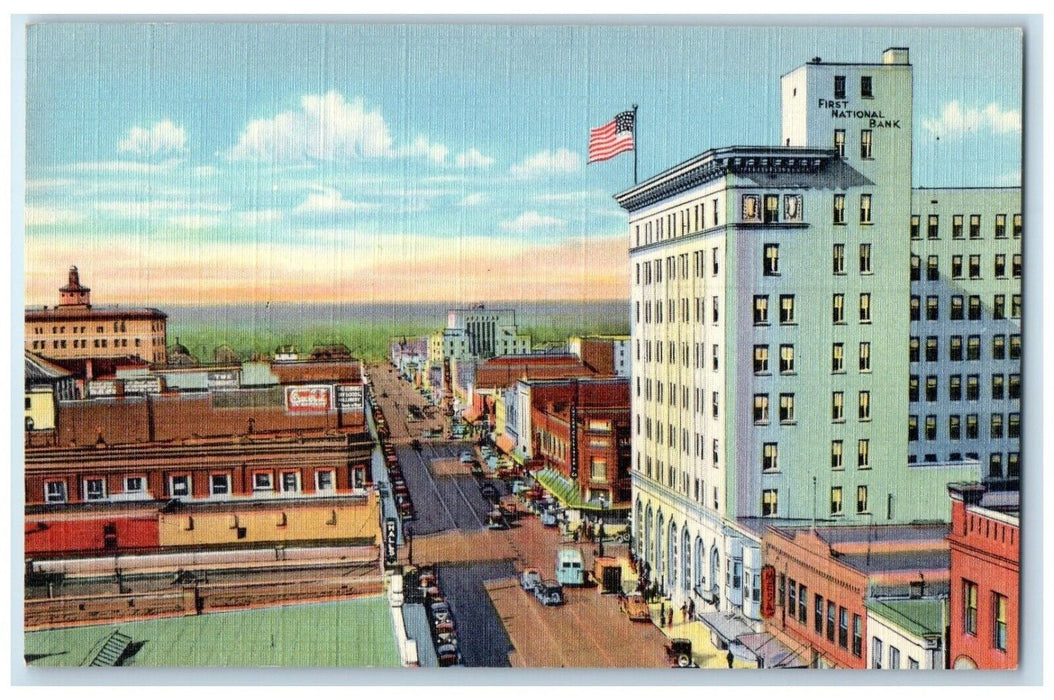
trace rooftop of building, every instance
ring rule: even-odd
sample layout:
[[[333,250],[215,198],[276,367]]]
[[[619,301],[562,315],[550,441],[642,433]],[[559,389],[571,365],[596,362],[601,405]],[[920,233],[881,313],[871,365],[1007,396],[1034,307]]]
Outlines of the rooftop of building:
[[[943,634],[945,623],[944,605],[946,600],[940,598],[870,599],[865,601],[866,608],[876,616],[896,626],[917,637],[939,636]]]
[[[25,308],[25,322],[34,322],[90,318],[99,320],[110,319],[143,319],[162,320],[168,317],[166,313],[152,307],[122,307],[118,305],[108,305],[104,306],[94,305],[71,305],[67,306],[30,306]]]
[[[73,373],[64,367],[49,361],[40,356],[25,350],[24,356],[25,381],[52,381],[70,377]]]
[[[328,382],[333,381],[357,383],[362,381],[361,365],[357,359],[339,359],[335,360],[304,360],[288,362],[276,362],[271,364],[271,371],[278,379],[280,384],[292,384],[314,382]]]
[[[140,357],[131,355],[114,357],[64,358],[53,358],[48,361],[64,369],[77,378],[87,378],[89,363],[91,367],[91,375],[93,379],[114,377],[118,369],[139,369],[151,367],[149,363]]]
[[[184,617],[137,620],[132,623],[25,632],[25,659],[28,666],[79,666],[89,662],[107,638],[116,630],[132,637],[134,650],[122,664],[126,666],[153,667],[220,667],[224,668],[299,667],[399,667],[400,660],[387,599],[383,596],[328,603],[285,606]],[[354,643],[348,643],[347,630],[354,630]]]
[[[989,489],[985,484],[977,482],[960,482],[948,484],[948,490],[952,499],[964,501],[966,509],[974,513],[987,516],[1014,526],[1019,526],[1020,492],[1016,490],[997,491]]]
[[[770,528],[788,538],[793,538],[795,531],[815,529],[816,534],[833,546],[901,542],[905,543],[939,541],[946,537],[950,530],[950,525],[942,522],[925,522],[890,525],[843,525],[838,521],[817,519],[813,528],[813,521],[809,519],[757,518],[740,518],[735,522],[746,531],[760,537]]]

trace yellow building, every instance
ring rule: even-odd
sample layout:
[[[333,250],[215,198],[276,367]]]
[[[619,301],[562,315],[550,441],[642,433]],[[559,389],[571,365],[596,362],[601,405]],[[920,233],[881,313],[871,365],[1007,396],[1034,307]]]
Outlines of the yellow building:
[[[380,515],[379,502],[375,492],[360,499],[328,499],[320,501],[302,501],[232,504],[229,510],[200,510],[158,515],[159,544],[162,548],[169,547],[189,548],[206,546],[299,543],[359,543],[380,544]]]
[[[96,307],[91,304],[90,289],[80,284],[78,269],[74,266],[69,269],[68,284],[60,288],[59,304],[55,306],[29,309],[25,311],[25,349],[51,359],[75,359],[137,356],[150,363],[161,364],[166,362],[166,333],[167,315],[157,309],[143,308]]]
[[[28,440],[34,435],[48,433],[53,435],[56,425],[57,401],[62,400],[71,400],[75,398],[74,380],[70,372],[26,351],[24,368],[25,388],[24,423]]]

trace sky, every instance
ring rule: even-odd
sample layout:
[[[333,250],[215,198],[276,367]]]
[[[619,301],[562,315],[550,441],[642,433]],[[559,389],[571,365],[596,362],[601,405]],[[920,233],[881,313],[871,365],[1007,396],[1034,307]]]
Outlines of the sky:
[[[633,184],[634,153],[587,166],[588,131],[637,103],[637,156],[641,180],[713,147],[777,144],[780,124],[779,77],[815,56],[837,62],[878,62],[887,46],[909,46],[914,70],[914,185],[919,186],[1019,185],[1021,162],[1022,39],[1017,29],[804,28],[319,24],[46,24],[31,25],[27,38],[25,230],[26,304],[54,304],[68,267],[76,264],[96,303],[205,304],[273,301],[452,302],[628,298],[629,286],[627,216],[611,197]]]

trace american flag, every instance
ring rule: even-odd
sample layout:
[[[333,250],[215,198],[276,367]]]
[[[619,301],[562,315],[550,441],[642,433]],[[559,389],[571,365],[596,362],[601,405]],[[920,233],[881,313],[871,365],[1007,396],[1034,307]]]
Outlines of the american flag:
[[[591,129],[589,144],[589,163],[602,161],[610,159],[623,152],[634,150],[635,115],[633,110],[618,113],[614,119],[603,126]]]

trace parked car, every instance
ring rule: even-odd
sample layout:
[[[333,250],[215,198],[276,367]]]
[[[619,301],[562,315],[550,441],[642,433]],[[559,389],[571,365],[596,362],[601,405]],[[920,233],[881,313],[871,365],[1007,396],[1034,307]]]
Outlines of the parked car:
[[[493,485],[489,483],[485,483],[480,486],[480,495],[489,500],[497,500],[499,496],[497,488]]]
[[[460,463],[471,463],[474,459],[472,452],[468,451],[463,451],[460,455]]]
[[[621,610],[626,613],[631,621],[640,622],[646,622],[651,620],[650,610],[648,605],[640,594],[636,593],[622,599],[620,606]]]
[[[555,512],[551,509],[546,509],[541,512],[540,519],[542,525],[548,527],[555,527],[557,524],[557,518]]]
[[[447,633],[454,633],[455,629],[454,624],[452,620],[448,620],[443,622],[437,622],[435,625],[435,633],[439,635]]]
[[[686,668],[695,666],[692,657],[692,644],[691,640],[683,638],[673,638],[665,647],[666,655],[671,664],[677,667]]]
[[[557,606],[564,603],[563,589],[561,585],[555,581],[544,581],[535,587],[534,592],[535,597],[545,606]]]
[[[451,619],[451,612],[448,604],[445,602],[436,602],[431,604],[431,610],[433,618],[437,623],[446,621]]]
[[[457,665],[460,660],[459,654],[456,647],[452,644],[440,644],[436,650],[437,657],[439,666],[446,667]]]
[[[520,586],[528,593],[533,594],[537,586],[542,583],[542,578],[537,569],[531,568],[527,568],[522,573],[520,579]]]

